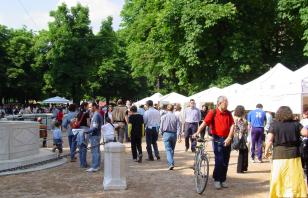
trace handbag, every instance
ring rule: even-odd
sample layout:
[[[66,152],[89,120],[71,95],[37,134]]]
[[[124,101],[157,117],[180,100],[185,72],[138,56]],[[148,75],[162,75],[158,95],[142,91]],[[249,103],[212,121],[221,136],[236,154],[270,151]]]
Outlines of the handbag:
[[[235,132],[232,140],[231,147],[234,150],[242,150],[247,149],[246,143],[245,136],[243,133],[243,125],[239,126],[239,122],[237,120],[236,122],[235,127]],[[240,138],[240,134],[241,132],[241,136]]]
[[[232,150],[239,150],[240,146],[240,141],[239,134],[234,134],[234,137],[233,137],[231,146]]]

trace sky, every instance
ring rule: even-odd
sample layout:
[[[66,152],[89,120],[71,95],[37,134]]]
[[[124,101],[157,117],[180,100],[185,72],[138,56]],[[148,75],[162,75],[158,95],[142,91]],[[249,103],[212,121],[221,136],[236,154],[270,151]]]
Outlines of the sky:
[[[0,24],[4,25],[10,28],[21,28],[24,26],[35,31],[37,31],[48,28],[48,22],[53,19],[49,16],[49,12],[56,9],[58,5],[62,4],[63,2],[67,4],[69,8],[76,5],[78,2],[85,6],[89,6],[89,11],[91,23],[94,33],[98,32],[102,20],[106,19],[109,15],[113,17],[113,28],[118,31],[121,20],[120,16],[120,12],[124,4],[124,0],[0,0]]]

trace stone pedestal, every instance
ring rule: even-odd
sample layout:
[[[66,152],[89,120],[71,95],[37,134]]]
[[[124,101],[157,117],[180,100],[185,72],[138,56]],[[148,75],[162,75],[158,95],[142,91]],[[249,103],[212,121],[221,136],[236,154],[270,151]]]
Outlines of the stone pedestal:
[[[40,149],[39,130],[39,126],[38,122],[24,121],[0,121],[0,171],[1,171],[40,162],[49,160],[57,157],[56,153],[52,153],[49,149]]]
[[[123,144],[116,142],[110,142],[105,145],[105,150],[104,148],[105,153],[104,158],[104,179],[103,184],[104,190],[123,190],[127,189],[126,177],[125,152],[125,147]]]
[[[39,137],[39,126],[37,122],[23,121],[1,121],[0,124],[0,160],[11,160],[15,159],[29,156],[34,155],[39,153],[40,144]]]

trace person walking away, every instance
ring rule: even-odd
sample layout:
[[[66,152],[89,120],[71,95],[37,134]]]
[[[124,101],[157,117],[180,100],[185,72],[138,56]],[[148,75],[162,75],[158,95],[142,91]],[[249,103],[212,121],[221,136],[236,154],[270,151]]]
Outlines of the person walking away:
[[[234,129],[234,121],[231,112],[227,110],[228,104],[228,99],[224,96],[219,96],[217,100],[217,108],[213,110],[209,111],[203,122],[199,127],[197,131],[193,136],[195,137],[203,130],[205,126],[210,126],[212,134],[213,140],[213,147],[215,158],[215,165],[213,173],[214,185],[217,190],[222,188],[227,188],[228,184],[226,183],[226,179],[228,168],[230,156],[231,149],[231,145]]]
[[[125,131],[127,116],[127,108],[123,103],[122,99],[120,99],[117,101],[117,105],[118,106],[114,107],[112,114],[112,119],[113,123],[118,125],[117,129],[116,127],[117,137],[117,141],[121,143],[123,143],[124,139]]]
[[[90,172],[95,172],[99,170],[101,162],[100,146],[101,132],[101,128],[103,120],[103,119],[100,113],[99,112],[99,107],[97,103],[93,102],[89,104],[89,109],[92,114],[93,114],[91,119],[90,128],[90,129],[85,132],[89,134],[89,139],[91,144],[92,164],[91,168],[90,168],[85,171]]]
[[[185,109],[184,114],[184,121],[185,119],[184,130],[185,144],[186,150],[184,151],[188,151],[189,147],[189,139],[191,143],[191,151],[194,152],[195,152],[196,143],[196,139],[192,137],[193,133],[197,131],[199,122],[201,119],[201,113],[199,109],[195,107],[195,100],[193,99],[191,99],[189,105],[189,107]]]
[[[267,141],[265,151],[265,156],[268,157],[269,155],[269,148],[273,143],[272,166],[271,171],[270,186],[270,190],[269,197],[273,198],[284,197],[307,197],[307,191],[305,182],[303,172],[300,155],[300,146],[301,142],[300,135],[308,137],[308,132],[307,128],[303,128],[301,124],[293,120],[293,113],[291,109],[287,106],[281,106],[276,113],[275,120],[270,128],[269,133],[267,137]]]
[[[75,162],[76,161],[75,152],[76,154],[77,144],[76,138],[78,137],[72,133],[72,129],[70,125],[71,121],[75,118],[76,118],[77,114],[76,109],[76,105],[74,104],[70,104],[68,109],[69,111],[69,113],[65,115],[62,124],[62,130],[65,130],[67,133],[69,145],[70,151],[70,160],[71,162]]]
[[[246,119],[245,118],[245,108],[242,106],[240,105],[236,107],[234,111],[234,120],[235,124],[234,131],[234,137],[236,134],[239,138],[239,146],[238,151],[239,151],[237,167],[237,173],[243,173],[243,172],[248,170],[248,148],[246,144],[247,137],[248,131],[248,124]]]
[[[129,116],[128,121],[128,135],[131,140],[131,146],[132,156],[134,161],[137,162],[141,163],[142,161],[143,154],[142,153],[142,138],[144,135],[144,123],[143,116],[137,113],[137,108],[136,106],[132,106],[130,109],[130,110],[132,114]],[[137,152],[138,150],[138,154],[137,156]]]
[[[251,128],[251,160],[254,164],[256,162],[255,159],[255,152],[256,148],[255,148],[257,145],[257,155],[258,159],[257,162],[262,163],[262,149],[264,132],[264,128],[266,120],[266,116],[264,111],[262,110],[263,106],[262,104],[257,104],[255,110],[249,112],[248,117],[249,128]]]
[[[152,100],[148,100],[146,103],[148,110],[146,111],[145,112],[143,117],[146,130],[146,147],[148,155],[148,159],[146,160],[153,161],[154,161],[154,159],[152,151],[152,146],[153,144],[154,153],[158,161],[159,159],[160,161],[160,157],[157,144],[159,127],[160,123],[160,112],[154,108],[153,107],[153,102]]]
[[[47,125],[43,124],[42,122],[42,118],[40,117],[38,117],[37,120],[39,123],[39,129],[40,139],[42,139],[42,147],[47,147],[47,135],[48,137],[47,129]]]
[[[55,128],[53,130],[53,146],[54,144],[52,151],[53,152],[55,152],[57,148],[59,152],[58,158],[63,151],[63,147],[62,134],[60,127],[61,126],[59,122],[57,120],[55,123]]]
[[[167,111],[165,115],[161,117],[160,129],[163,136],[163,142],[164,142],[167,159],[168,167],[169,170],[173,170],[175,165],[174,160],[174,152],[176,144],[177,139],[178,135],[179,137],[181,132],[180,122],[178,118],[173,112],[173,105],[169,104],[167,107]]]

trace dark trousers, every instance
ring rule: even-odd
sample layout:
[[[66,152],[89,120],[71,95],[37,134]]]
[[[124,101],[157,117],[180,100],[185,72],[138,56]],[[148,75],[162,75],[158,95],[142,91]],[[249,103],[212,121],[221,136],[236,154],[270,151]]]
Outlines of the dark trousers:
[[[198,123],[191,123],[185,122],[184,128],[185,144],[186,149],[189,149],[189,139],[191,142],[191,150],[194,151],[195,151],[196,143],[196,139],[192,138],[192,135],[197,131],[198,127]]]
[[[77,142],[76,140],[77,136],[75,135],[69,135],[68,138],[70,150],[70,157],[72,161],[75,157],[75,153],[77,148]]]
[[[248,148],[244,149],[240,149],[239,152],[237,167],[237,173],[241,173],[248,170]]]
[[[146,128],[146,142],[147,146],[146,147],[148,155],[149,160],[150,159],[153,159],[152,149],[152,145],[153,145],[154,153],[157,158],[159,155],[158,147],[157,144],[158,136],[158,132],[156,127],[152,127],[154,128]]]
[[[262,127],[253,127],[251,133],[251,143],[252,141],[251,148],[251,158],[254,159],[255,157],[255,147],[257,144],[257,152],[258,160],[262,161],[262,148],[263,140],[262,140],[264,133],[264,128]]]
[[[213,140],[213,148],[215,156],[215,165],[213,173],[213,177],[215,181],[224,182],[226,181],[226,178],[228,167],[230,157],[231,147],[230,145],[225,147],[224,144],[225,138],[215,136]]]
[[[131,136],[131,148],[133,159],[137,159],[137,156],[142,156],[142,145],[141,147],[142,137],[140,136]],[[137,153],[138,150],[138,155]]]

